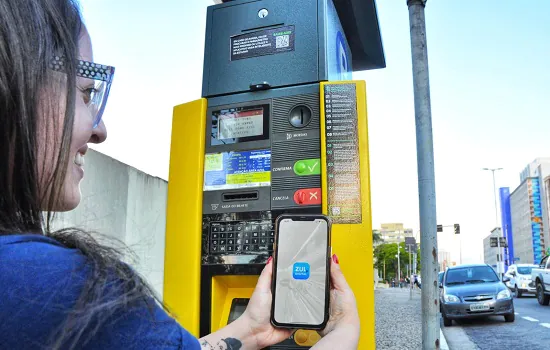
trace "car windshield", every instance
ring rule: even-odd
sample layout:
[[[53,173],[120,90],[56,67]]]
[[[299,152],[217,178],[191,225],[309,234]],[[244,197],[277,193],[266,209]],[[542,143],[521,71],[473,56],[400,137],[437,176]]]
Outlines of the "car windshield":
[[[497,282],[499,281],[498,277],[492,268],[485,266],[476,266],[472,267],[468,267],[452,269],[448,270],[446,276],[445,285],[469,284],[472,283],[482,283]]]
[[[438,278],[439,276],[439,283],[442,283],[444,274],[443,272],[440,272]]]
[[[525,275],[530,275],[532,271],[533,267],[518,267],[518,274]]]

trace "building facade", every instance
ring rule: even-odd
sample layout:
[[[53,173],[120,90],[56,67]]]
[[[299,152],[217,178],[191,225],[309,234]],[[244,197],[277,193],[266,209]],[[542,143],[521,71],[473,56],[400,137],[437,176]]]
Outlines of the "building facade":
[[[503,273],[504,273],[503,264],[501,264],[500,272],[499,272],[498,261],[500,260],[499,256],[498,247],[491,247],[490,240],[491,242],[491,237],[502,237],[502,232],[500,228],[495,228],[488,236],[483,239],[484,255],[484,263],[485,263],[493,267],[497,273]],[[501,248],[501,252],[504,250]]]
[[[405,237],[413,237],[413,229],[404,228],[404,225],[401,223],[386,223],[381,225],[381,227],[379,231],[382,239],[385,243],[391,243],[404,242]]]
[[[456,265],[456,263],[451,260],[451,253],[447,251],[441,250],[438,249],[438,260],[439,268],[440,272],[446,271],[448,267]]]
[[[547,250],[542,252],[542,255],[550,254],[549,244],[550,240],[550,157],[539,157],[525,167],[525,168],[520,175],[520,180],[522,184],[527,178],[537,178],[538,182],[540,197],[540,218],[542,218],[540,230],[542,230],[543,236],[544,246]],[[534,223],[538,223],[537,218]],[[538,230],[540,228],[534,228],[534,230]]]
[[[543,218],[544,204],[541,194],[541,185],[538,177],[530,177],[525,179],[510,196],[511,221],[512,227],[514,256],[517,263],[531,263],[538,264],[543,257],[546,251],[546,231]]]

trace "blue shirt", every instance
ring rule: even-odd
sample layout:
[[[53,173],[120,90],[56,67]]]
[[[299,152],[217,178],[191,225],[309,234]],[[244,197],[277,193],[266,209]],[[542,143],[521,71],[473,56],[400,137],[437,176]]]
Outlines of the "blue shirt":
[[[75,304],[86,280],[89,269],[86,258],[79,250],[66,248],[53,239],[39,235],[13,235],[0,237],[0,349],[43,349],[51,343],[50,335],[57,331]],[[77,349],[200,349],[199,341],[181,327],[161,308],[155,303],[152,314],[144,300],[143,305],[137,305],[123,312],[118,313],[101,322],[99,328],[85,347],[78,344]]]

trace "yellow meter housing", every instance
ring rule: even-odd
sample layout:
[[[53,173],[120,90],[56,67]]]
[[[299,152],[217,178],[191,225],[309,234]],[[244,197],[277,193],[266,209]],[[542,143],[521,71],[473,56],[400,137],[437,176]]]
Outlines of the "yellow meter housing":
[[[370,46],[356,42],[372,33],[349,16],[347,29],[340,24],[340,17],[350,13],[348,8],[336,7],[331,0],[304,0],[299,11],[287,1],[239,0],[209,7],[208,11],[203,88],[203,98],[174,107],[168,193],[164,293],[164,300],[182,326],[198,337],[211,333],[233,321],[245,310],[259,275],[273,251],[275,218],[284,213],[323,213],[333,218],[332,247],[339,257],[343,271],[356,296],[361,320],[360,350],[375,348],[373,269],[366,98],[365,82],[342,79],[351,77],[351,64],[370,68],[383,66],[383,53],[379,41]],[[315,331],[298,330],[294,335],[276,347],[288,349],[308,349],[321,338]],[[369,1],[347,0],[339,4],[361,6]],[[378,29],[376,13],[371,10],[361,20],[373,19]],[[373,55],[372,45],[380,47],[379,56]],[[354,44],[348,44],[347,35],[355,35]]]

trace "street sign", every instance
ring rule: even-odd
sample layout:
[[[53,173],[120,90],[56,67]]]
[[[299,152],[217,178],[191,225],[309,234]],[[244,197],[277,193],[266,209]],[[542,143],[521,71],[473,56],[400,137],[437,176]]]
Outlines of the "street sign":
[[[454,224],[454,233],[456,234],[460,234],[460,225],[458,224]]]
[[[405,245],[417,244],[416,243],[416,241],[414,237],[405,237]]]
[[[490,237],[490,247],[498,247],[497,237]]]
[[[406,245],[405,247],[405,251],[409,253],[413,253],[417,252],[418,249],[416,243],[414,244]]]
[[[441,225],[437,225],[437,232],[443,232],[443,226]]]

